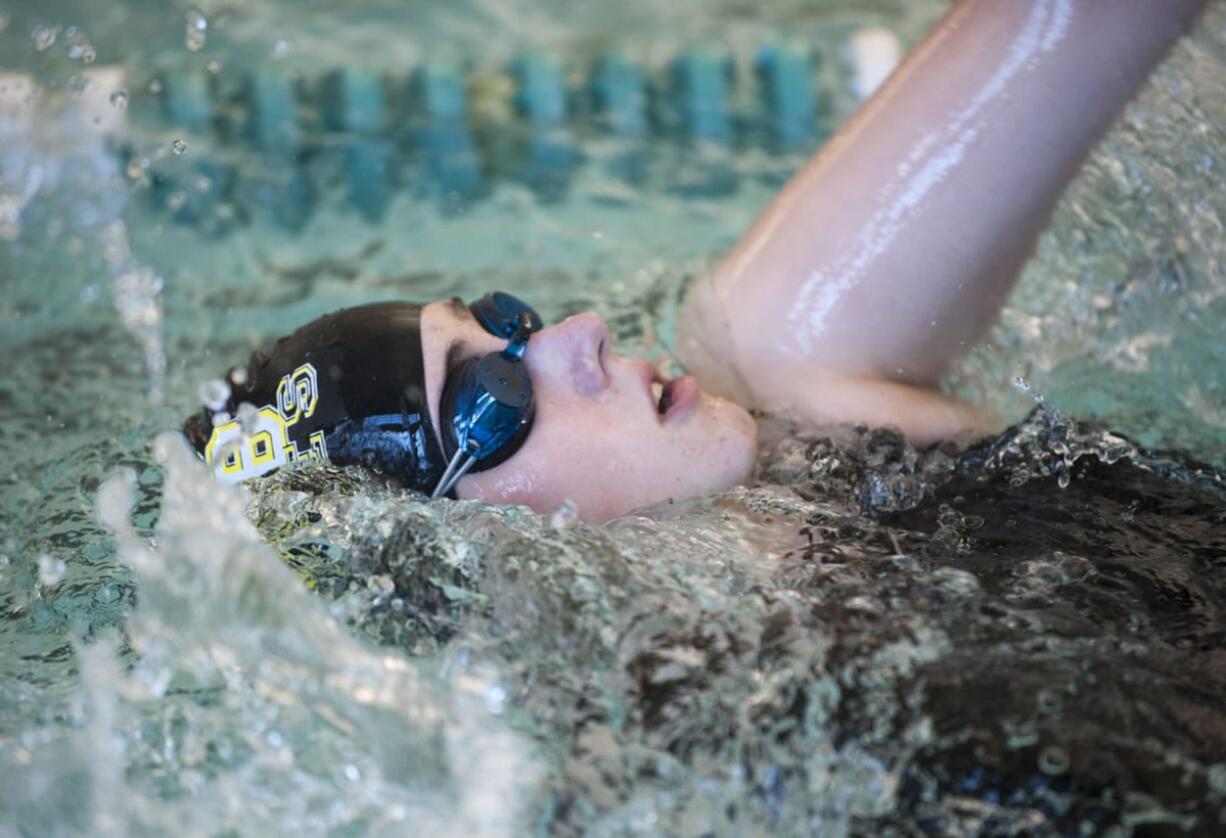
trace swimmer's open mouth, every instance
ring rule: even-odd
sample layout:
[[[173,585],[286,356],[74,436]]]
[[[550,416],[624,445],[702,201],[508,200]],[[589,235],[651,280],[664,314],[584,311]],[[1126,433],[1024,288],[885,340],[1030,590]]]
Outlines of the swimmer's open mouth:
[[[651,383],[651,392],[655,403],[656,413],[664,423],[677,420],[690,413],[697,404],[700,392],[696,379],[688,374],[669,380],[654,379]]]
[[[671,401],[671,388],[664,383],[656,381],[652,383],[652,390],[657,402],[657,413],[662,416],[666,413]]]

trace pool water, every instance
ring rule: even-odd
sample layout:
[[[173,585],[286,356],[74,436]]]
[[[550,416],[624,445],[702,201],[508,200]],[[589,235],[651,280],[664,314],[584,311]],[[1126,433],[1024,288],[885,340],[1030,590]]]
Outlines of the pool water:
[[[1226,13],[1218,4],[1151,81],[1073,184],[994,332],[944,383],[1019,423],[970,452],[915,451],[887,430],[776,431],[755,485],[590,526],[569,514],[423,500],[362,471],[317,467],[282,472],[237,491],[211,482],[172,432],[216,374],[305,320],[341,306],[387,298],[473,297],[495,286],[526,296],[550,320],[592,307],[605,315],[624,350],[670,364],[671,321],[686,282],[712,264],[856,103],[847,44],[871,26],[914,44],[945,3],[565,4],[542,1],[424,5],[261,2],[0,5],[0,339],[10,360],[0,378],[0,816],[5,834],[917,834],[1214,834],[1226,805],[1222,646],[1226,631],[1226,489],[1225,192],[1216,186],[1226,160]],[[387,121],[370,130],[327,91],[383,89],[411,99],[414,69],[461,80],[467,117],[414,123],[389,92]],[[818,107],[802,136],[784,141],[753,67],[766,46],[805,55]],[[620,135],[592,111],[595,60],[618,54],[650,82],[643,126]],[[683,94],[724,79],[726,108],[686,110]],[[302,106],[299,121],[258,120],[288,89]],[[213,110],[193,123],[193,101]]]

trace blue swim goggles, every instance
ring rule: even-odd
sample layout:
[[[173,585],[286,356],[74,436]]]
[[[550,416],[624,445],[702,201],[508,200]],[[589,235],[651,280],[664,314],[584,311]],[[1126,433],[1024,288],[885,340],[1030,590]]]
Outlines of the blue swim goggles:
[[[493,467],[513,455],[527,437],[535,414],[533,387],[522,359],[530,336],[543,327],[536,311],[518,298],[503,292],[491,292],[468,307],[486,332],[509,341],[505,349],[461,362],[450,371],[440,401],[440,422],[447,468],[431,495],[432,499],[447,495],[463,475],[480,463],[480,470]]]

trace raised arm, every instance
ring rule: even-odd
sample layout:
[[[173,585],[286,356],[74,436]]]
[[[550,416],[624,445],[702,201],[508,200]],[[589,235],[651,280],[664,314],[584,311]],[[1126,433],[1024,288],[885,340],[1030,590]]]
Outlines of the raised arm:
[[[1203,0],[967,0],[957,3],[879,91],[789,183],[707,282],[694,286],[679,322],[678,354],[709,388],[751,404],[822,420],[871,422],[918,403],[928,386],[990,327],[1066,183],[1153,66],[1203,7]],[[938,423],[976,424],[951,402],[941,402]],[[921,439],[943,436],[944,427],[908,428],[904,417],[892,417]],[[839,388],[825,401],[809,384]]]

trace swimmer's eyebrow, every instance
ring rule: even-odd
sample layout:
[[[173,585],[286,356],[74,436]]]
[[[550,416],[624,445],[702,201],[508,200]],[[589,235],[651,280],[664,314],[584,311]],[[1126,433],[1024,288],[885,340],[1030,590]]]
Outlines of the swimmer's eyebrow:
[[[468,307],[461,298],[457,296],[452,296],[447,302],[453,315],[461,319],[466,319],[470,320],[474,319],[472,314]]]

